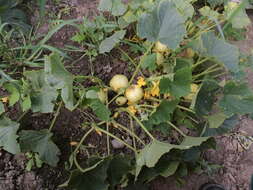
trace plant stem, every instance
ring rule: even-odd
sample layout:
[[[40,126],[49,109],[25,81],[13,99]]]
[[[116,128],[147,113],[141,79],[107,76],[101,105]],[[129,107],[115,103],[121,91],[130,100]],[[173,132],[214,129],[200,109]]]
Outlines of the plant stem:
[[[186,135],[177,127],[172,123],[170,121],[166,122],[179,133],[184,137],[188,136]]]
[[[76,153],[84,141],[87,137],[94,129],[92,127],[90,130],[86,132],[82,138],[77,146],[74,151],[74,153]]]
[[[192,110],[188,108],[183,106],[177,105],[177,107],[181,109],[195,114],[196,113]]]
[[[17,120],[17,122],[21,122],[19,121],[30,111],[26,111],[22,113]]]
[[[62,105],[62,101],[61,101],[54,116],[54,117],[48,130],[50,132],[51,131],[53,127],[60,112],[61,107]]]
[[[130,125],[132,134],[133,143],[135,150],[136,148],[136,143],[135,138],[136,134],[135,136],[134,131],[133,121],[132,117],[129,116],[130,121]],[[138,138],[140,142],[142,142],[138,137],[137,140]],[[144,145],[145,147],[145,142]]]
[[[148,136],[153,140],[155,140],[154,136],[150,133],[138,118],[126,109],[122,109],[125,111],[136,121]]]
[[[197,64],[192,65],[192,70],[203,63],[205,63],[208,59],[209,58],[205,58],[201,60],[196,63]]]
[[[120,124],[115,121],[112,122],[112,123],[126,131],[131,135],[137,139],[138,141],[144,145],[146,144],[133,132],[133,128],[132,131]],[[131,118],[129,115],[131,128],[133,125],[131,125],[132,116]]]
[[[218,71],[224,69],[220,67],[216,68],[214,68],[220,65],[216,64],[214,65],[213,65],[206,70],[201,73],[198,74],[193,77],[193,79],[196,79],[200,77],[201,76],[206,75],[210,73]]]
[[[110,154],[110,138],[108,134],[107,135],[107,152],[109,156]],[[109,125],[107,121],[106,124],[106,129],[109,133]]]
[[[141,60],[140,62],[137,66],[135,71],[132,76],[129,82],[129,84],[131,84],[138,73],[141,67]],[[143,56],[146,56],[151,50],[154,44],[155,43],[152,43],[144,54]]]
[[[127,147],[135,152],[137,152],[137,150],[135,148],[128,144],[124,141],[114,135],[107,131],[103,129],[98,127],[97,125],[95,128],[103,133],[104,133],[110,136],[118,141],[122,143]]]
[[[116,99],[123,94],[121,93],[119,93],[111,99],[107,104],[107,107],[109,105]]]

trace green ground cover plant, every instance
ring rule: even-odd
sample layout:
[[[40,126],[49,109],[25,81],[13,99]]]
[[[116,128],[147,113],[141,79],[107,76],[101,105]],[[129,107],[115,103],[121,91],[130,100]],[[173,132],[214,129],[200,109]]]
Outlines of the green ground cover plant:
[[[18,28],[13,27],[8,30],[4,30],[7,20],[2,20],[0,41],[1,55],[0,86],[8,94],[1,97],[0,108],[0,147],[11,154],[26,153],[29,161],[26,169],[31,170],[33,166],[42,167],[43,163],[55,167],[59,161],[60,150],[53,140],[53,128],[60,111],[64,107],[70,111],[81,110],[88,110],[90,119],[83,124],[83,137],[76,145],[69,158],[66,168],[70,173],[69,180],[60,186],[72,189],[106,190],[121,187],[125,189],[146,188],[145,184],[159,176],[165,177],[174,176],[178,184],[184,184],[183,177],[193,172],[199,173],[216,166],[207,164],[203,159],[203,151],[216,147],[214,136],[227,133],[237,125],[239,116],[253,114],[253,93],[245,82],[245,68],[252,67],[252,57],[243,55],[236,46],[229,43],[228,38],[237,39],[243,36],[243,31],[250,22],[245,10],[249,2],[208,1],[201,4],[195,0],[137,0],[126,3],[117,0],[101,0],[97,8],[102,12],[91,22],[86,17],[80,24],[73,20],[59,22],[44,38],[38,41],[32,32],[27,38]],[[70,72],[64,67],[66,59],[71,59],[64,51],[47,44],[48,40],[65,25],[75,26],[78,32],[70,39],[85,49],[82,56],[88,56],[91,64],[100,55],[108,55],[114,51],[119,52],[132,69],[131,76],[126,76],[121,73],[112,77],[109,83],[101,80],[91,71],[90,75],[78,75]],[[36,130],[23,130],[20,124],[23,116],[29,112],[42,114],[53,113],[53,118],[48,129]],[[105,139],[105,152],[101,155],[90,155],[87,138],[95,134]],[[7,117],[8,109],[18,104],[22,112],[19,119],[14,121]],[[130,150],[114,154],[110,143],[112,138]],[[115,131],[119,131],[131,139],[131,143],[115,135]],[[89,153],[85,158],[77,157],[81,148]],[[127,122],[122,123],[119,119],[120,114],[127,117]],[[138,136],[137,130],[143,131],[144,137]],[[82,84],[88,81],[93,83],[89,87]],[[13,37],[12,35],[18,31],[20,35]],[[68,47],[69,51],[79,47]]]

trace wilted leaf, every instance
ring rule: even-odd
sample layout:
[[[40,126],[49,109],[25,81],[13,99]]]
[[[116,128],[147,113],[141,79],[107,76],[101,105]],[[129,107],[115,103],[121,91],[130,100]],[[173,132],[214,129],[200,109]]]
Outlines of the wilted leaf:
[[[99,52],[102,53],[110,52],[115,46],[116,44],[120,42],[121,39],[123,39],[126,33],[126,31],[125,30],[121,30],[116,32],[111,36],[102,41],[99,47]]]
[[[213,57],[214,58],[219,62],[224,65],[227,69],[233,72],[237,72],[239,69],[239,49],[234,45],[232,45],[221,39],[217,38],[213,32],[208,32],[203,34],[202,34],[199,39],[195,41],[192,48],[196,51],[205,56]]]
[[[27,152],[32,151],[39,154],[39,158],[44,162],[52,166],[56,167],[59,160],[58,156],[60,152],[58,148],[51,139],[53,134],[51,133],[47,130],[36,131],[30,130],[23,130],[19,133],[20,139],[20,144],[22,152]]]
[[[169,48],[174,49],[176,49],[179,45],[183,38],[186,33],[186,30],[184,24],[184,18],[179,12],[174,3],[169,1],[163,1],[159,2],[155,9],[149,14],[144,14],[140,19],[137,26],[138,34],[140,37],[145,38],[152,42],[160,41],[161,43],[166,44]]]
[[[10,153],[15,154],[20,153],[20,148],[19,144],[18,144],[16,139],[18,138],[17,134],[16,134],[19,128],[19,124],[10,120],[10,119],[5,117],[1,117],[0,120],[0,147],[3,147],[3,149]]]

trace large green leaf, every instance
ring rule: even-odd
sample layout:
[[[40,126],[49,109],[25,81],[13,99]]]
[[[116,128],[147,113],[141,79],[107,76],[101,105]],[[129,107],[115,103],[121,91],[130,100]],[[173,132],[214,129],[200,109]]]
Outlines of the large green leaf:
[[[120,42],[121,39],[123,39],[126,33],[126,31],[124,30],[119,30],[121,31],[117,31],[111,36],[102,41],[99,47],[99,52],[102,53],[110,52],[115,46],[116,44]]]
[[[143,38],[147,38],[149,41],[154,42],[159,41],[164,44],[166,44],[169,48],[174,49],[175,49],[180,46],[179,45],[183,38],[186,33],[185,27],[184,24],[184,18],[179,12],[174,3],[168,0],[164,0],[160,2],[159,2],[155,9],[150,13],[142,15],[138,23],[137,29],[138,31],[138,35]]]
[[[70,189],[81,190],[107,190],[109,186],[108,182],[106,181],[107,175],[107,171],[111,160],[109,159],[105,159],[104,161],[99,163],[96,167],[83,173],[78,170],[74,170],[71,174],[68,184],[68,186]]]
[[[215,80],[207,79],[205,80],[204,80],[200,89],[197,96],[195,103],[194,109],[195,109],[197,114],[200,115],[209,115],[209,114],[212,110],[215,100],[215,95],[220,88],[218,84]]]
[[[31,96],[31,107],[33,112],[50,113],[52,113],[54,110],[54,105],[58,96],[58,93],[56,89],[48,85],[45,80],[45,75],[43,70],[39,70],[37,71],[28,71],[24,73],[24,76],[30,81],[32,88],[31,90],[32,92],[30,96]]]
[[[214,33],[215,32],[208,32],[201,35],[198,40],[196,40],[193,44],[193,49],[198,52],[204,56],[208,56],[213,58],[217,61],[224,65],[227,69],[233,72],[237,72],[239,69],[239,65],[238,67],[239,61],[239,49],[234,45],[232,45],[223,40],[216,37]]]
[[[164,122],[170,121],[171,115],[174,111],[178,103],[178,101],[176,100],[173,101],[163,100],[157,108],[155,112],[151,115],[148,121],[148,123],[152,124],[153,125],[158,125]]]
[[[18,138],[17,134],[16,134],[19,128],[19,124],[10,120],[10,119],[5,117],[1,117],[0,120],[0,147],[3,147],[3,149],[10,153],[15,154],[20,153],[20,148],[19,144],[18,144],[16,139]]]
[[[72,111],[75,107],[74,104],[73,85],[73,78],[72,74],[67,71],[64,67],[63,63],[62,63],[60,55],[56,53],[52,53],[51,55],[45,57],[45,75],[46,81],[49,85],[50,86],[56,89],[61,89],[61,96],[63,101],[68,109]]]
[[[247,27],[251,22],[251,21],[247,14],[245,9],[246,7],[246,1],[248,0],[243,0],[243,4],[239,5],[242,7],[238,9],[239,3],[238,6],[233,6],[233,3],[229,3],[225,6],[225,10],[224,13],[226,17],[226,19],[230,21],[232,25],[233,28],[241,29]]]
[[[121,184],[122,180],[125,179],[126,175],[134,168],[132,166],[130,157],[128,157],[124,155],[116,155],[111,161],[111,162],[108,169],[108,179],[111,187],[114,188],[116,185]]]
[[[100,0],[100,2],[98,8],[101,11],[107,11],[112,13],[112,15],[116,16],[120,16],[124,14],[126,12],[127,8],[127,7],[124,3],[123,4],[121,0]]]
[[[229,115],[234,114],[248,114],[253,113],[253,108],[252,110],[253,102],[253,93],[251,89],[245,83],[239,84],[238,84],[234,82],[229,82],[225,85],[224,90],[224,97],[221,99],[219,104],[225,113]]]
[[[210,128],[210,126],[208,126],[207,127],[203,135],[204,136],[212,136],[221,135],[227,133],[233,129],[239,122],[239,119],[237,115],[233,115],[235,116],[232,116],[224,121],[222,125],[217,128]],[[206,127],[206,126],[202,126],[205,127]]]
[[[149,144],[144,147],[136,156],[136,178],[137,178],[143,166],[146,166],[150,168],[155,166],[159,159],[166,153],[170,152],[170,150],[175,149],[185,150],[190,148],[194,146],[198,146],[202,144],[204,141],[208,140],[209,137],[191,137],[187,136],[180,145],[176,145],[162,142],[155,140],[154,140]]]
[[[191,91],[191,85],[192,75],[191,68],[189,67],[186,67],[179,69],[175,72],[174,79],[172,82],[169,78],[165,78],[161,79],[160,84],[160,89],[161,93],[169,93],[175,97],[178,98],[188,95]]]
[[[191,3],[192,0],[171,0],[173,3],[174,1],[174,3],[179,11],[183,16],[186,21],[187,19],[192,17],[194,13],[194,8]]]
[[[47,130],[36,131],[30,130],[23,130],[19,133],[20,139],[20,144],[22,152],[25,152],[32,151],[39,154],[39,158],[44,162],[52,166],[56,167],[59,160],[58,156],[60,152],[58,148],[51,139],[53,134],[51,133]]]

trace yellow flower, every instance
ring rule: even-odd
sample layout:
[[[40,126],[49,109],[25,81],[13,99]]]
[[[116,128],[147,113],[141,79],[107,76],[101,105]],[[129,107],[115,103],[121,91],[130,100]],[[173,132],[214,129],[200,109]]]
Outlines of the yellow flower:
[[[192,85],[191,83],[191,92],[196,93],[198,89],[198,85],[193,83]]]
[[[160,81],[155,81],[157,82],[152,82],[153,84],[153,86],[150,92],[152,96],[159,96],[160,93],[159,84]]]
[[[147,85],[146,84],[146,82],[144,78],[142,77],[138,77],[137,85],[140,87]]]
[[[144,99],[150,99],[151,95],[150,96],[150,91],[145,91],[144,94]]]
[[[8,101],[8,97],[4,97],[2,99],[1,97],[1,101],[4,103],[7,103]]]
[[[132,104],[130,107],[129,105],[127,109],[130,111],[128,112],[131,112],[134,116],[137,111],[136,109]]]
[[[170,93],[166,93],[165,95],[164,93],[164,98],[171,98],[171,94]]]

